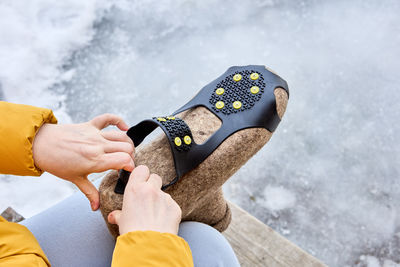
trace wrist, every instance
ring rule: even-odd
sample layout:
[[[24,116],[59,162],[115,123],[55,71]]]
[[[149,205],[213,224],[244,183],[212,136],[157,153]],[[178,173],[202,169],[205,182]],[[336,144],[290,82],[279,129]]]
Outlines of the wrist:
[[[45,166],[45,158],[47,153],[46,150],[46,140],[48,139],[48,135],[49,127],[53,124],[45,123],[37,131],[33,141],[32,148],[32,154],[34,162],[35,167],[41,170],[42,171],[46,171]]]

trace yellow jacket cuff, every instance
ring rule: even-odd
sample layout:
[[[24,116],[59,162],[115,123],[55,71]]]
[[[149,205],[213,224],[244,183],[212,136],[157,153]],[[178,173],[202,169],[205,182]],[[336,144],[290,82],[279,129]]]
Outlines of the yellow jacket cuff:
[[[193,267],[193,261],[190,248],[186,241],[179,236],[168,233],[163,233],[152,231],[135,231],[124,234],[118,237],[113,256],[112,267],[139,266],[176,267]]]
[[[21,175],[39,176],[44,172],[35,166],[32,151],[33,141],[37,132],[44,123],[57,123],[57,120],[50,109],[40,108],[27,105],[16,104],[0,101],[0,113],[2,117],[0,121],[0,173],[8,174]]]

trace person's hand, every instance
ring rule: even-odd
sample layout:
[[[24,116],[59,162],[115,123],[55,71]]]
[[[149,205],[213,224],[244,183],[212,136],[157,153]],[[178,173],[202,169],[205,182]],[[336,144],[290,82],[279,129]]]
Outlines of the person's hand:
[[[133,171],[127,184],[123,198],[123,203],[122,210],[115,210],[108,215],[108,223],[119,225],[119,231],[121,235],[134,231],[143,231],[150,230],[165,233],[171,233],[176,235],[178,232],[179,224],[181,220],[181,210],[177,203],[172,199],[170,195],[161,190],[162,180],[157,174],[150,174],[149,169],[145,166],[138,166]]]
[[[92,210],[97,210],[99,206],[99,193],[96,188],[86,177],[91,173],[105,171],[111,169],[123,169],[129,171],[134,170],[134,144],[124,131],[128,130],[128,126],[120,117],[110,114],[103,114],[87,122],[79,124],[68,124],[64,125],[48,124],[42,125],[35,137],[32,150],[35,165],[42,170],[69,181],[75,184],[86,196],[90,202]],[[102,131],[100,130],[110,125],[116,125],[121,131]]]

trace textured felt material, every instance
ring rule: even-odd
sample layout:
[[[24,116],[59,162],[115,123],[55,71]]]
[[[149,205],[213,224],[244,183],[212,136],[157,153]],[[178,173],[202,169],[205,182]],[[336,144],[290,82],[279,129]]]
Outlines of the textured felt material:
[[[259,150],[270,140],[272,133],[263,128],[252,128],[238,131],[225,140],[210,156],[197,167],[182,177],[179,182],[166,190],[180,206],[182,210],[182,220],[199,221],[210,225],[220,231],[224,231],[229,225],[231,218],[231,213],[222,192],[222,185]],[[163,134],[148,144],[138,146],[135,158],[135,165],[147,165],[151,172],[161,176],[165,185],[174,179],[176,175],[170,146],[164,134]],[[221,121],[213,114],[204,107],[197,107],[177,115],[190,126],[195,143],[202,143],[216,131],[221,125]],[[117,226],[108,224],[107,217],[111,211],[122,208],[123,195],[117,194],[113,191],[118,178],[118,172],[112,171],[104,178],[100,186],[100,208],[111,234],[115,237],[119,235]],[[278,88],[273,91],[276,99],[278,115],[281,119],[287,107],[288,95],[284,89]]]

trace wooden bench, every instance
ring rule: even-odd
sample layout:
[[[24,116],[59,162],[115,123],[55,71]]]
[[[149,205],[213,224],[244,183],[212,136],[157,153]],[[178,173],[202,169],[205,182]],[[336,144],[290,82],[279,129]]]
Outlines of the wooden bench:
[[[232,211],[232,221],[227,230],[223,233],[233,248],[237,256],[242,267],[300,267],[326,267],[326,265],[300,248],[242,209],[236,205],[230,202],[229,204]]]

